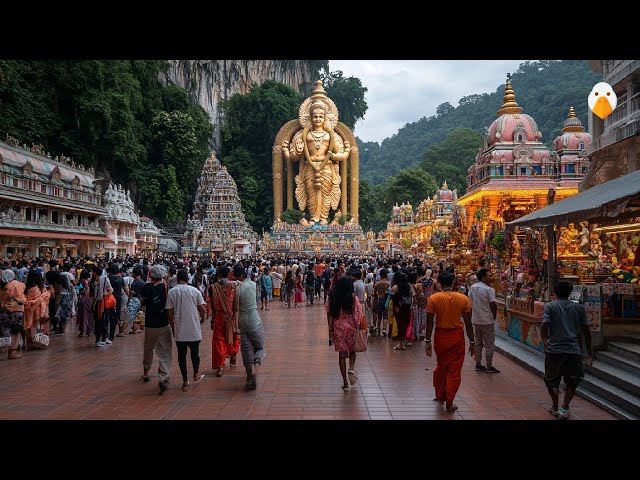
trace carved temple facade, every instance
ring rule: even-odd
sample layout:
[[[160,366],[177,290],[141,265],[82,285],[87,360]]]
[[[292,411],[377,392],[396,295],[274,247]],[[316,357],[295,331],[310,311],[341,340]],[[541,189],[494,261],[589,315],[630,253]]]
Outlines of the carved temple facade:
[[[136,254],[145,257],[152,257],[157,255],[159,250],[159,241],[161,233],[158,227],[154,224],[153,220],[147,217],[140,217],[140,222],[137,227],[135,234],[136,234]]]
[[[542,135],[534,119],[523,113],[523,109],[516,103],[515,94],[509,79],[507,79],[503,104],[497,113],[498,117],[485,132],[484,143],[479,150],[474,163],[468,168],[467,193],[458,201],[465,209],[470,223],[482,234],[493,224],[499,226],[547,205],[549,189],[554,189],[556,201],[578,193],[579,184],[587,170],[589,163],[586,153],[586,148],[592,140],[571,108],[562,130],[563,134],[555,139],[553,144],[554,150],[550,151],[542,142]]]
[[[136,230],[140,222],[138,214],[135,211],[135,207],[130,197],[130,192],[124,190],[121,185],[114,185],[110,183],[103,196],[103,202],[106,212],[100,223],[110,241],[106,242],[104,246],[104,250],[113,256],[117,256],[132,255],[136,254]]]
[[[258,237],[245,219],[237,189],[237,185],[225,167],[221,165],[214,152],[205,162],[198,184],[193,210],[193,218],[188,217],[183,250],[187,253],[208,253],[220,256],[234,256],[243,258],[256,251]]]
[[[27,147],[11,137],[7,137],[7,143],[0,142],[0,257],[18,260],[23,257],[55,258],[82,255],[94,255],[101,252],[109,239],[100,227],[98,220],[107,213],[102,204],[101,187],[94,183],[94,171],[75,164],[71,159],[62,156],[53,158],[38,146]]]

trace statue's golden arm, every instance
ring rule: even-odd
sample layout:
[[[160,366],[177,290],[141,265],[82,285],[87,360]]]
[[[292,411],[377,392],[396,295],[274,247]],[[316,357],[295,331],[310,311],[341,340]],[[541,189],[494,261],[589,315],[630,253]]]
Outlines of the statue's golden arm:
[[[288,140],[284,140],[282,146],[283,155],[285,160],[288,161],[290,160],[295,162],[300,161],[303,157],[304,151],[297,148],[290,149],[290,143]]]
[[[344,147],[344,151],[332,152],[331,155],[331,160],[335,163],[342,161],[346,161],[349,157],[350,153],[350,145],[348,141],[345,141]]]

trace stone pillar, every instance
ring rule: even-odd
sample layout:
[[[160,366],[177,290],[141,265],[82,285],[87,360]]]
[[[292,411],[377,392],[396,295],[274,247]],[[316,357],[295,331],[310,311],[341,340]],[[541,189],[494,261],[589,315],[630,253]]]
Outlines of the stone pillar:
[[[340,208],[343,216],[347,215],[347,180],[348,174],[347,163],[348,162],[344,161],[339,163],[339,169],[341,177],[341,191]]]
[[[300,128],[299,120],[295,119],[288,122],[280,129],[276,135],[272,152],[273,191],[274,213],[274,221],[283,213],[283,207],[284,157],[282,150],[282,144],[284,140],[291,140],[294,132]],[[293,208],[293,172],[292,163],[290,160],[287,164],[287,208]]]
[[[349,190],[350,214],[355,223],[359,223],[359,152],[355,136],[347,126],[340,122],[336,126],[336,131],[344,140],[349,141],[351,147],[349,159],[349,166],[348,170],[349,178]],[[345,210],[342,210],[343,214],[345,214]]]

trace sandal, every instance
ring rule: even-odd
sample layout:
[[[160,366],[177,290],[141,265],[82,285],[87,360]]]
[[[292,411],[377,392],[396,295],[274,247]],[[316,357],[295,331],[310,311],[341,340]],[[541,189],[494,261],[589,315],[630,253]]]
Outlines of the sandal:
[[[185,392],[189,391],[190,387],[190,385],[188,381],[186,382],[184,382],[182,387],[182,391]]]

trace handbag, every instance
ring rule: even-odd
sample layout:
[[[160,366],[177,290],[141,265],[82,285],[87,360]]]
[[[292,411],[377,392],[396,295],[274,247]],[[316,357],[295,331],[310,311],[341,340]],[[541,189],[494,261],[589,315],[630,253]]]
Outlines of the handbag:
[[[355,319],[356,321],[356,328],[354,342],[354,352],[363,352],[367,350],[368,344],[367,329],[360,328],[360,323],[359,319]]]
[[[109,293],[104,296],[104,309],[107,310],[115,310],[116,308],[117,303],[115,297],[113,293]]]
[[[46,333],[46,323],[44,326],[44,331],[40,331],[38,328],[38,332],[33,336],[32,341],[33,345],[39,348],[47,348],[50,342],[50,337]]]

